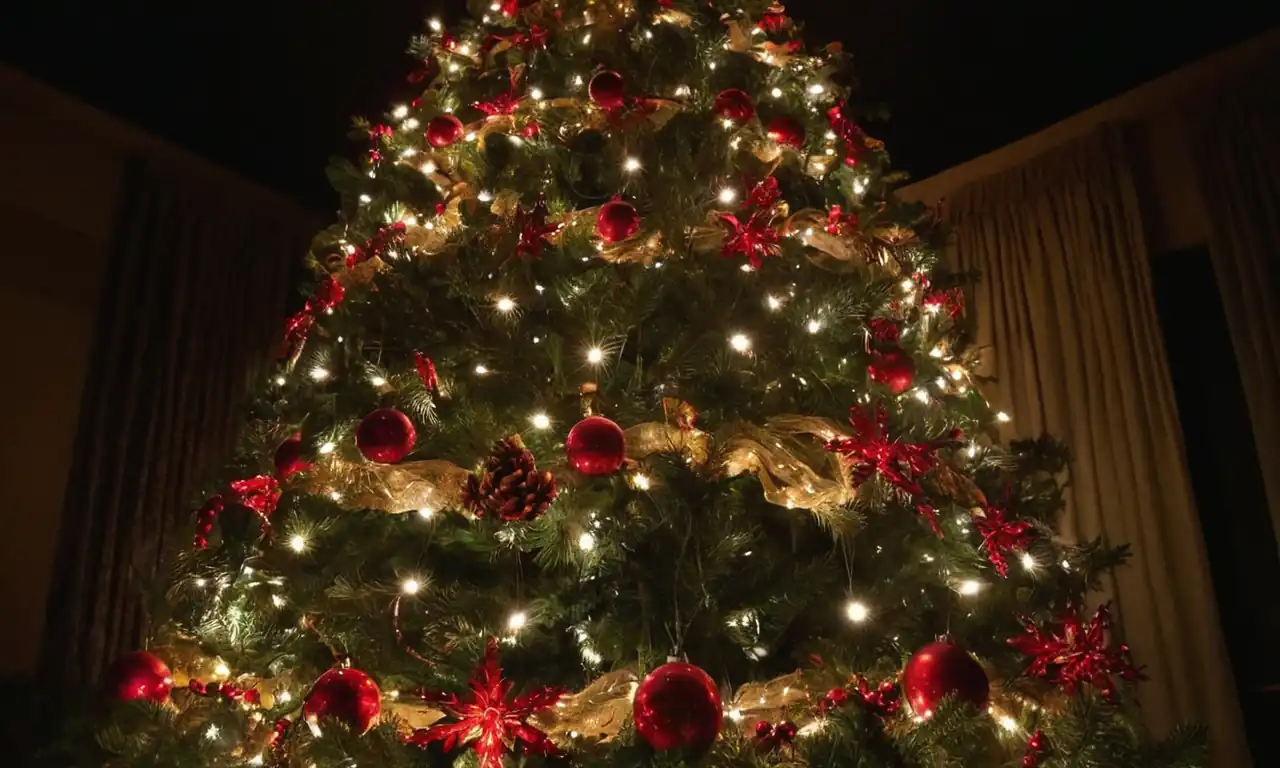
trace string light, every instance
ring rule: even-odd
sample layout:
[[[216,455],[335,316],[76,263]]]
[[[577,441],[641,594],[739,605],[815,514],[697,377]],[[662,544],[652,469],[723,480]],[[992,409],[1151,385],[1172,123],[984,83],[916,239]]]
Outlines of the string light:
[[[1011,417],[1004,411],[1000,411],[995,414],[995,418],[997,422],[1003,423],[1007,423],[1011,421]]]
[[[434,516],[435,512],[431,507],[422,507],[417,510],[418,517],[424,520],[429,520]]]
[[[822,330],[822,322],[818,319],[814,318],[807,321],[806,328],[810,334],[816,334]]]
[[[913,290],[915,286],[914,280],[909,279],[904,279],[901,283],[901,288],[904,292],[908,292]]]
[[[1038,564],[1034,557],[1028,552],[1023,552],[1020,557],[1021,566],[1028,571],[1034,571],[1038,566]]]
[[[644,474],[638,473],[632,476],[632,482],[637,489],[646,491],[650,489],[651,485],[650,478]]]
[[[281,690],[276,694],[276,698],[278,702],[283,703],[289,703],[292,699],[291,693],[287,690]]]
[[[581,41],[583,45],[588,45],[591,40],[591,33],[587,32],[589,33],[584,34]]]
[[[730,337],[729,341],[732,348],[736,351],[742,353],[747,353],[751,348],[751,340],[744,333],[735,333]]]
[[[493,195],[491,191],[487,190],[483,190],[478,193],[477,198],[480,202],[487,203],[493,201]]]
[[[475,366],[474,372],[478,375],[485,375],[489,373],[489,369],[483,364],[479,364]]]
[[[433,18],[428,21],[429,28],[433,31],[438,32],[442,30],[442,25],[439,19]]]
[[[983,585],[979,581],[970,579],[960,582],[957,588],[958,593],[965,596],[976,596],[980,591]]]
[[[870,614],[869,608],[862,602],[855,600],[851,600],[846,604],[845,611],[847,617],[851,622],[856,624],[865,622],[869,618]]]
[[[600,364],[603,360],[604,354],[602,349],[598,347],[592,347],[587,352],[587,361],[592,364]]]
[[[282,376],[277,376],[274,383],[278,386],[284,386],[287,382],[286,378]]]
[[[636,157],[628,157],[624,163],[624,170],[628,172],[635,172],[641,169],[641,163]]]
[[[217,725],[211,723],[205,731],[203,736],[207,740],[212,741],[217,739],[220,733],[220,730]]]
[[[330,375],[327,369],[317,366],[310,371],[310,375],[312,379],[318,382],[326,380]]]
[[[515,310],[517,305],[514,300],[507,296],[503,296],[498,298],[495,305],[498,311],[505,313],[509,313]]]
[[[926,404],[930,402],[930,396],[927,390],[923,388],[916,388],[912,394],[919,402]]]
[[[318,448],[318,452],[323,455],[327,455],[333,453],[336,448],[336,444],[330,441],[324,443]]]
[[[406,118],[410,109],[405,105],[399,105],[394,108],[392,114],[393,118],[400,120]]]
[[[674,93],[675,96],[680,97],[689,96],[691,92],[689,86],[685,85],[680,85],[675,88]]]
[[[737,197],[737,191],[730,187],[725,187],[719,190],[718,199],[722,204],[729,204],[734,202]]]
[[[778,87],[774,87],[771,91],[771,95],[775,98],[780,98],[783,94],[782,90]]]
[[[287,603],[286,599],[282,596],[277,594],[276,595],[272,595],[271,599],[273,604],[276,608],[283,608]]]
[[[530,96],[533,100],[537,101],[541,100],[544,96],[543,91],[539,88],[535,87],[530,90]]]
[[[579,549],[585,552],[593,550],[596,544],[595,537],[589,532],[584,532],[579,536],[578,541]]]
[[[218,661],[214,668],[213,674],[217,677],[230,677],[230,669],[224,662]]]
[[[527,622],[527,615],[521,611],[516,611],[509,616],[507,620],[507,627],[510,632],[518,632],[526,626]]]
[[[307,539],[303,536],[299,534],[295,534],[290,538],[289,545],[291,549],[298,553],[302,553],[307,548]]]
[[[546,413],[540,412],[530,417],[530,420],[534,428],[541,430],[549,429],[551,425],[551,419]]]
[[[814,83],[809,86],[808,89],[809,94],[814,95],[818,95],[824,92],[825,89],[823,85],[819,83]]]
[[[375,375],[370,378],[370,384],[374,387],[379,388],[387,384],[387,382],[385,378],[379,375]]]
[[[421,171],[425,174],[432,174],[436,172],[437,168],[436,164],[432,161],[428,161],[421,167]]]
[[[359,201],[363,204],[368,204],[372,202],[372,197],[367,194],[361,194],[359,197]]]
[[[341,501],[343,497],[341,493],[337,490],[332,490],[329,494],[331,500],[336,502]]]
[[[768,295],[766,298],[766,306],[771,310],[776,311],[780,309],[783,303],[781,299],[773,295]]]
[[[421,584],[416,579],[410,578],[403,581],[401,585],[401,591],[407,595],[415,595],[421,590]]]

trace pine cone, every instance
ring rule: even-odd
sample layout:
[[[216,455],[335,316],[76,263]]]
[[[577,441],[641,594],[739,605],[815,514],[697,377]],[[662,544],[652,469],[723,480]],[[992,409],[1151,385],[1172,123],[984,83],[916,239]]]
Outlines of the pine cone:
[[[542,514],[557,495],[556,480],[551,472],[537,470],[534,457],[525,447],[520,437],[516,435],[504,440],[497,441],[479,474],[470,477],[462,495],[464,504],[479,517],[491,515],[507,520],[531,520]]]

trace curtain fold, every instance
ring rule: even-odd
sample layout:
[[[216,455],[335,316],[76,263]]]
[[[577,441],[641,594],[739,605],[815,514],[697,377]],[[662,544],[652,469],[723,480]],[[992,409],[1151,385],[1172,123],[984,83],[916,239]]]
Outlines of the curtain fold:
[[[1051,433],[1069,443],[1074,456],[1062,531],[1067,537],[1132,544],[1134,556],[1105,585],[1125,637],[1152,678],[1139,689],[1145,723],[1158,734],[1187,719],[1206,723],[1211,732],[1214,765],[1238,768],[1250,764],[1227,651],[1221,631],[1182,444],[1182,436],[1156,314],[1138,203],[1121,128],[1108,126],[1017,168],[963,188],[952,197],[948,215],[957,235],[951,257],[960,269],[980,271],[982,278],[973,295],[977,342],[988,347],[983,373],[996,378],[984,394],[1014,417],[1006,436]]]
[[[191,492],[232,441],[248,384],[264,373],[286,312],[294,271],[312,228],[304,215],[239,198],[236,191],[152,166],[142,158],[133,158],[126,169],[115,236],[82,399],[77,439],[65,496],[55,570],[48,603],[41,661],[41,683],[61,690],[92,683],[114,658],[140,645],[146,623],[148,590],[161,562],[164,543],[187,523]]]
[[[1249,412],[1274,532],[1280,546],[1280,96],[1280,75],[1273,68],[1247,79],[1188,110],[1188,123],[1193,126],[1196,170],[1210,226],[1210,251]]]

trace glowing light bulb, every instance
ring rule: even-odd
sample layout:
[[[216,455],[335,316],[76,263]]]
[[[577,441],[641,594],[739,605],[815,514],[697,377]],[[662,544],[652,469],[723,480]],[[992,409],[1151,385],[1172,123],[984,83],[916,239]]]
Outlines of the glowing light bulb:
[[[526,626],[527,622],[527,615],[521,611],[516,611],[509,616],[507,620],[507,629],[513,632],[518,632]]]
[[[870,617],[870,612],[868,608],[863,602],[852,600],[846,604],[845,610],[846,616],[851,623],[861,623],[866,621]]]
[[[375,375],[370,378],[370,384],[375,387],[380,387],[384,386],[387,382],[385,378],[379,375]]]
[[[647,29],[643,32],[645,39],[651,39],[653,38],[653,34],[651,30]]]
[[[675,88],[674,93],[675,96],[680,97],[689,96],[692,90],[686,85],[680,85]]]
[[[1018,724],[1016,720],[1007,714],[1002,714],[997,719],[1001,727],[1008,732],[1014,732],[1018,730]]]
[[[599,364],[603,361],[604,351],[598,347],[591,347],[587,353],[587,359],[590,364]]]
[[[417,510],[417,515],[424,520],[429,520],[434,516],[435,512],[431,507],[422,507]]]
[[[541,100],[544,96],[544,92],[539,88],[535,87],[530,90],[530,97],[536,101]]]
[[[230,677],[230,669],[224,662],[218,661],[214,669],[214,675],[218,677]]]
[[[908,278],[909,279],[904,279],[901,283],[901,289],[905,292],[912,291],[915,287],[914,281]]]
[[[576,75],[573,79],[573,86],[580,87],[585,83],[581,75]]]
[[[647,475],[638,473],[632,476],[632,481],[636,488],[642,490],[649,490],[651,486],[650,478]]]
[[[822,93],[825,91],[825,87],[819,83],[813,83],[808,88],[808,92],[813,95],[817,95]]]
[[[326,380],[330,375],[326,368],[316,366],[309,372],[312,379],[318,382]]]
[[[282,376],[277,376],[274,383],[278,386],[284,386],[287,382],[286,378]]]
[[[927,390],[923,388],[916,388],[912,394],[919,402],[926,404],[930,402],[930,396]]]
[[[477,138],[477,134],[474,132],[469,132],[464,137],[465,141],[470,142],[474,142]]]
[[[729,118],[722,118],[722,126],[726,129],[730,129],[734,127],[734,121]]]
[[[216,724],[210,724],[204,733],[204,739],[211,741],[216,740],[220,734],[220,730]]]
[[[292,696],[290,692],[286,690],[281,690],[276,695],[276,701],[283,703],[288,703],[292,700]]]
[[[478,375],[487,375],[490,371],[484,364],[479,364],[475,366],[474,372]]]
[[[1029,571],[1035,570],[1038,564],[1034,557],[1029,553],[1025,552],[1020,555],[1020,561],[1023,568]]]
[[[628,157],[624,163],[624,170],[628,172],[634,172],[640,170],[641,166],[639,159],[632,157]]]
[[[301,535],[295,534],[290,539],[289,544],[290,548],[299,553],[305,551],[307,544],[307,539]]]
[[[957,590],[961,595],[968,596],[974,596],[978,594],[982,587],[981,582],[974,580],[963,580],[958,586]]]
[[[729,341],[732,348],[738,352],[745,353],[751,349],[751,340],[745,334],[739,333],[735,333],[730,337]]]
[[[432,161],[428,161],[421,167],[421,171],[425,174],[432,174],[436,172],[437,168],[436,164]]]
[[[415,118],[410,117],[403,122],[402,125],[406,130],[412,130],[416,129],[420,126],[420,122]]]
[[[810,334],[816,334],[822,329],[822,325],[821,321],[815,318],[816,319],[810,319],[805,326]]]
[[[403,581],[401,585],[401,591],[407,595],[415,595],[421,590],[421,584],[416,579],[410,578]]]
[[[581,551],[590,551],[594,549],[596,543],[595,538],[590,532],[583,532],[578,539],[578,545]]]
[[[513,312],[517,306],[514,300],[509,297],[504,296],[499,298],[498,299],[495,305],[498,311],[505,313]]]
[[[277,594],[278,595],[272,595],[271,599],[273,604],[277,608],[283,608],[287,603],[286,599],[282,596]]]
[[[774,87],[771,91],[771,95],[775,98],[780,98],[783,94],[782,90],[778,87]]]
[[[392,114],[395,119],[404,119],[409,114],[409,108],[405,105],[398,105],[393,110]]]
[[[781,308],[783,302],[777,297],[769,294],[766,298],[766,304],[769,309],[775,311]]]
[[[723,204],[729,204],[735,201],[737,197],[737,191],[730,187],[723,187],[718,194],[718,200]]]
[[[367,194],[361,194],[359,197],[359,201],[363,204],[367,204],[372,202],[372,197]]]
[[[545,413],[540,412],[533,415],[530,419],[531,423],[536,429],[543,430],[549,429],[551,425],[551,418]]]
[[[439,19],[431,18],[428,23],[430,29],[437,32],[441,31],[442,25]]]
[[[997,422],[1003,423],[1007,423],[1011,421],[1011,417],[1004,411],[1000,411],[995,414],[995,418]]]
[[[336,448],[336,444],[330,441],[324,443],[318,448],[318,452],[323,455],[331,454]]]
[[[492,193],[488,190],[483,190],[478,193],[477,198],[480,202],[484,202],[486,203],[492,201],[493,197]]]

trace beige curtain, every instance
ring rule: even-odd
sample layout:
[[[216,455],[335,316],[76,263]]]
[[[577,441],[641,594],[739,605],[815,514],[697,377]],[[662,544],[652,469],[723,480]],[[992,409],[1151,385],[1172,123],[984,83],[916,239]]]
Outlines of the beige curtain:
[[[992,403],[1013,415],[1007,436],[1050,433],[1069,442],[1075,457],[1062,533],[1068,537],[1131,543],[1135,557],[1107,583],[1125,638],[1152,678],[1140,690],[1143,717],[1157,735],[1186,720],[1204,722],[1211,730],[1214,766],[1237,768],[1250,765],[1232,674],[1220,625],[1182,447],[1182,438],[1155,310],[1136,196],[1119,128],[1111,126],[1017,168],[958,190],[948,212],[957,234],[953,256],[960,268],[978,270],[983,276],[974,296],[977,341],[991,346],[984,371],[998,382],[985,390]]]
[[[1210,226],[1210,250],[1245,394],[1274,530],[1280,539],[1280,75],[1273,69],[1217,94],[1212,100],[1195,104],[1187,121],[1192,125],[1198,175]]]

